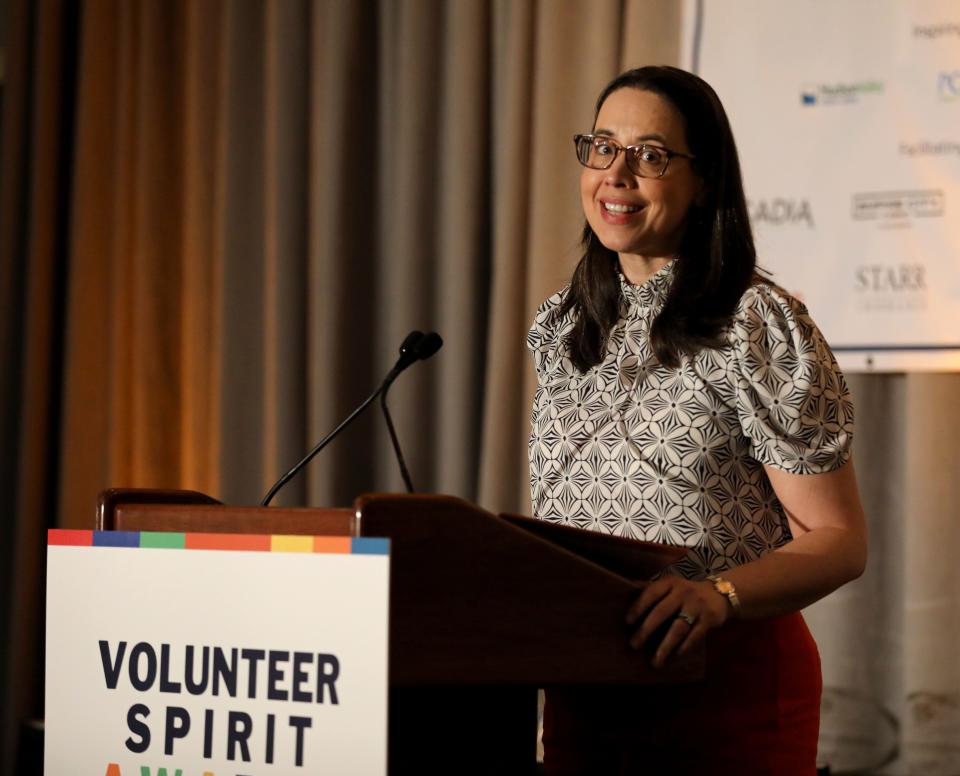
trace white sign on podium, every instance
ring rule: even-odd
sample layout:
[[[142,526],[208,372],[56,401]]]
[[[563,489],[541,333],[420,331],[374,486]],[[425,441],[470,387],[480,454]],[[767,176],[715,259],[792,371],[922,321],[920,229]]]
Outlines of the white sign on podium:
[[[45,773],[124,776],[264,776],[299,773],[386,774],[389,544],[385,539],[338,537],[265,536],[52,530],[48,540]]]

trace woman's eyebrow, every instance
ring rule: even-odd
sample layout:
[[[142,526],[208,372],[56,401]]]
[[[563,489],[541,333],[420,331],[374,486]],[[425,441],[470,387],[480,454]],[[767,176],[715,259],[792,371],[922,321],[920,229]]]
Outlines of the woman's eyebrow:
[[[634,142],[644,142],[650,140],[654,140],[666,145],[666,140],[663,136],[658,133],[653,133],[634,138]]]
[[[660,142],[662,144],[666,145],[666,139],[658,133],[653,133],[640,136],[634,137],[632,141],[634,143],[641,143],[652,140]],[[603,128],[597,128],[591,133],[597,136],[613,137],[616,135],[612,130]]]

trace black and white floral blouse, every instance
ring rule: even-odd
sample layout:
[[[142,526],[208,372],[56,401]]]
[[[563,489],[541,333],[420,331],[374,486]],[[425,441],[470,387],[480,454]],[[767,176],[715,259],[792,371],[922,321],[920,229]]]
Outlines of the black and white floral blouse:
[[[763,469],[764,464],[792,473],[822,473],[838,468],[849,459],[854,414],[847,386],[824,339],[801,303],[773,285],[760,284],[747,289],[725,334],[725,347],[682,358],[679,369],[660,366],[649,343],[650,326],[663,304],[673,276],[672,262],[639,287],[627,284],[621,275],[621,313],[608,341],[606,359],[583,375],[570,362],[565,340],[573,324],[572,316],[556,316],[566,288],[541,305],[527,339],[538,373],[529,450],[533,510],[537,517],[613,534],[692,548],[673,571],[694,580],[748,562],[791,540],[787,519]]]

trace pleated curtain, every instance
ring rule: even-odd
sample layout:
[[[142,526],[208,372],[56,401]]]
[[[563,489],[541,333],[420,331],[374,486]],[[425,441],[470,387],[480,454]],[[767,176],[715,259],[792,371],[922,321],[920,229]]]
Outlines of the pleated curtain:
[[[594,95],[625,61],[676,61],[679,42],[678,12],[667,4],[647,3],[657,25],[630,39],[623,22],[637,11],[619,2],[287,2],[90,2],[84,6],[77,115],[64,427],[61,514],[64,525],[86,525],[95,491],[106,484],[196,488],[232,503],[256,503],[269,484],[379,383],[410,329],[437,330],[446,344],[434,359],[411,369],[390,392],[390,403],[417,488],[461,495],[494,508],[523,509],[527,499],[525,447],[527,409],[534,379],[522,341],[536,305],[566,280],[576,259],[581,218],[570,137],[591,123]],[[286,504],[347,504],[361,491],[401,489],[396,463],[379,419],[373,413],[334,445],[278,498]]]

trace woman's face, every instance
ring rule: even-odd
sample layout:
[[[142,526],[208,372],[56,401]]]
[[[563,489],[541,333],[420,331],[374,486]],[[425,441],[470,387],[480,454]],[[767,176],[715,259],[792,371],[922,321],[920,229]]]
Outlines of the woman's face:
[[[628,167],[621,151],[610,168],[602,171],[583,167],[581,178],[581,201],[587,221],[603,245],[619,254],[647,258],[672,258],[679,248],[688,211],[702,188],[702,179],[692,170],[689,159],[672,156],[663,177],[647,178],[636,176]],[[657,94],[632,88],[622,88],[609,95],[599,111],[593,134],[609,136],[623,146],[647,144],[689,154],[682,117],[672,104]]]

